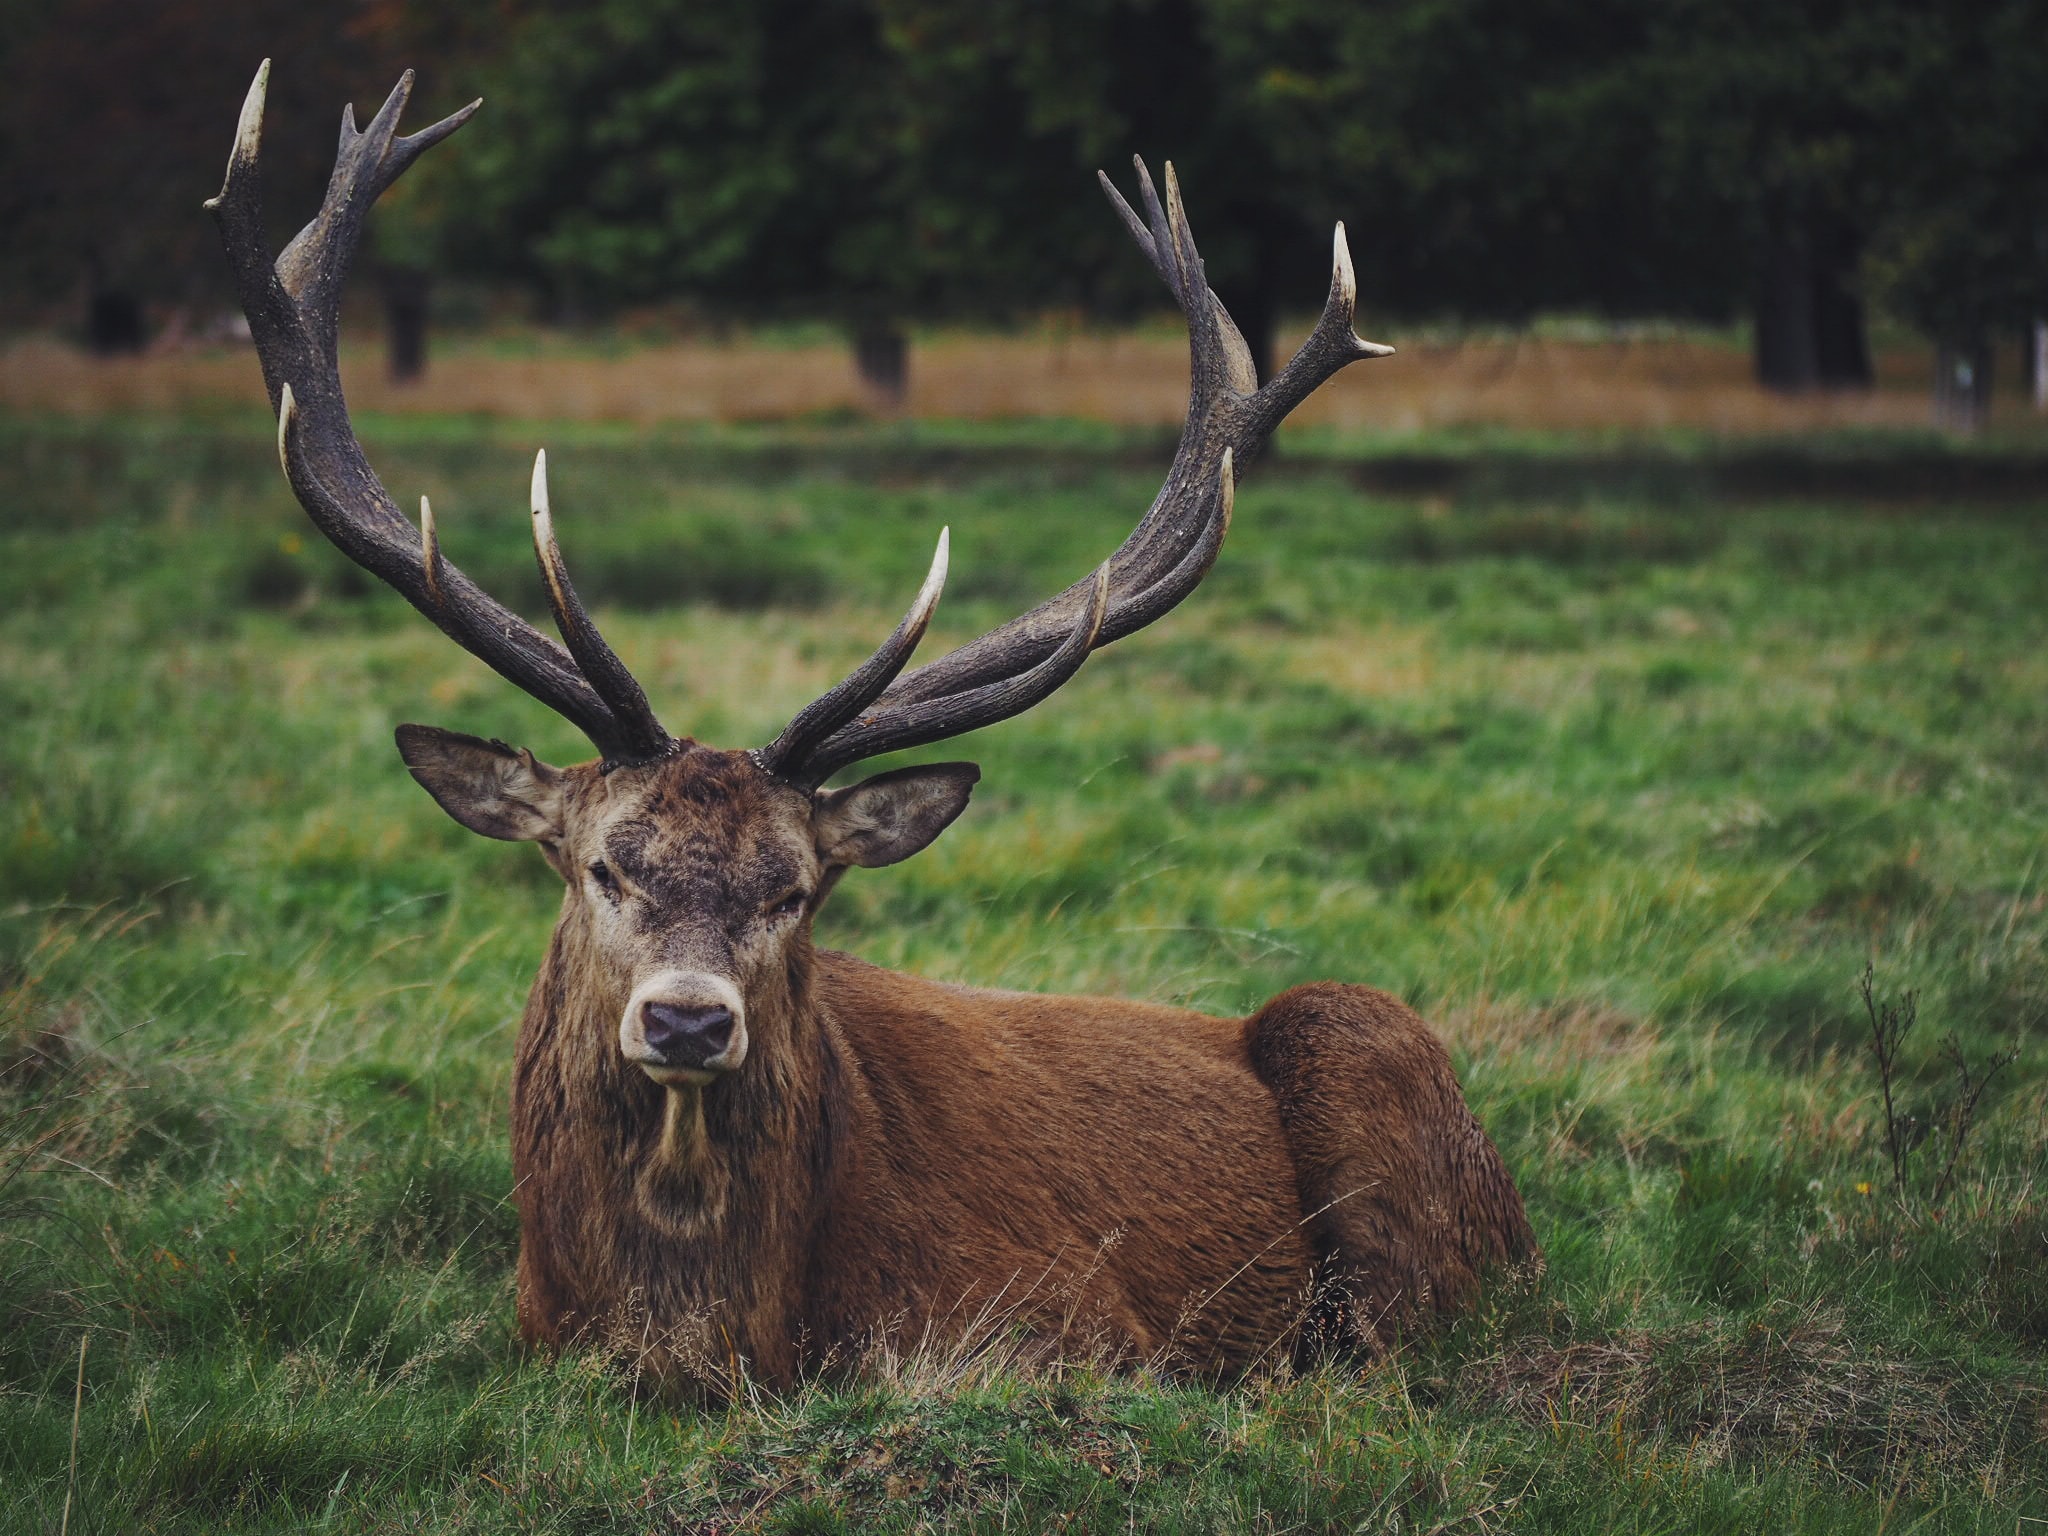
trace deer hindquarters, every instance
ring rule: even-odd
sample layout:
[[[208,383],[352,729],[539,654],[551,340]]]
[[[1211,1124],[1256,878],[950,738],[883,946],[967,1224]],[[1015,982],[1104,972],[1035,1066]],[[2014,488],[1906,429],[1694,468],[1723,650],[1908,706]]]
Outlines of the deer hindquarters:
[[[1329,1317],[1341,1340],[1375,1354],[1471,1302],[1487,1268],[1535,1257],[1537,1247],[1518,1192],[1498,1152],[1468,1108],[1443,1044],[1414,1012],[1396,999],[1370,988],[1316,982],[1278,995],[1245,1024],[1251,1063],[1276,1097],[1295,1166],[1299,1198],[1323,1268]]]

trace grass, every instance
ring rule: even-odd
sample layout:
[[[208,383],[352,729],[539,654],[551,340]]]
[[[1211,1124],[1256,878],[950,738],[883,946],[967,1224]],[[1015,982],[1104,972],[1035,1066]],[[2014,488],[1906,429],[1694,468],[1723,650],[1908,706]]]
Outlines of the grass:
[[[550,923],[553,878],[531,851],[484,843],[447,823],[401,772],[389,727],[414,718],[583,756],[572,733],[319,546],[279,484],[260,420],[0,418],[0,1409],[0,1525],[70,1531],[359,1530],[2018,1531],[2048,1516],[2048,953],[2048,589],[2038,505],[1795,503],[1581,491],[1417,499],[1361,494],[1340,462],[1247,477],[1231,546],[1187,609],[1102,655],[1038,712],[946,749],[987,769],[974,809],[925,856],[845,883],[820,921],[825,942],[946,980],[1133,995],[1239,1012],[1293,982],[1330,975],[1388,986],[1438,1019],[1549,1251],[1548,1274],[1382,1369],[1333,1365],[1227,1386],[926,1354],[712,1412],[644,1398],[587,1358],[523,1359],[512,1340],[505,1109],[512,1026]],[[1120,454],[957,450],[878,476],[876,440],[849,428],[782,460],[766,428],[639,438],[583,427],[551,437],[557,520],[579,581],[668,720],[724,745],[761,741],[887,630],[949,523],[956,572],[936,643],[974,633],[1098,561],[1149,500],[1157,477]],[[372,451],[400,496],[431,492],[450,556],[530,614],[540,607],[521,514],[527,428],[379,420]],[[1857,978],[1870,963],[1881,995],[1918,994],[1896,1086],[1930,1120],[1949,1089],[1944,1033],[1973,1061],[2017,1043],[1944,1201],[1895,1201]]]

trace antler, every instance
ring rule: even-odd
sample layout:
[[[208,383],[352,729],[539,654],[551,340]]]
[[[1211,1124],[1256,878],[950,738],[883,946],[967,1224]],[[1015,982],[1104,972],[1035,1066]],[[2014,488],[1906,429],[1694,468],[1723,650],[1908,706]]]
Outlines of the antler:
[[[352,106],[344,108],[335,167],[321,209],[273,263],[264,231],[258,156],[270,61],[263,61],[247,94],[221,192],[205,204],[217,219],[278,422],[278,447],[285,474],[309,518],[344,554],[394,588],[459,644],[523,690],[578,725],[609,762],[644,762],[672,751],[674,743],[653,714],[644,693],[589,619],[570,583],[552,532],[543,453],[534,470],[532,510],[536,555],[565,650],[483,591],[442,555],[433,516],[424,498],[417,532],[376,476],[352,430],[340,380],[336,347],[340,290],[375,201],[420,155],[464,125],[480,101],[411,136],[395,132],[415,79],[407,70],[366,128],[357,130]]]
[[[852,762],[956,735],[1008,718],[1041,701],[1073,675],[1089,652],[1154,622],[1189,595],[1209,571],[1229,529],[1236,471],[1252,458],[1290,411],[1344,366],[1360,359],[1390,355],[1394,349],[1354,335],[1355,278],[1342,223],[1335,227],[1331,287],[1319,322],[1284,369],[1261,388],[1247,344],[1219,298],[1209,289],[1170,162],[1163,206],[1142,159],[1134,158],[1145,216],[1141,219],[1101,172],[1100,183],[1140,248],[1167,284],[1188,319],[1191,354],[1190,404],[1175,458],[1156,500],[1124,543],[1091,577],[928,665],[902,672],[931,615],[946,568],[946,539],[911,613],[866,664],[802,712],[759,757],[765,767],[793,781],[815,785]]]

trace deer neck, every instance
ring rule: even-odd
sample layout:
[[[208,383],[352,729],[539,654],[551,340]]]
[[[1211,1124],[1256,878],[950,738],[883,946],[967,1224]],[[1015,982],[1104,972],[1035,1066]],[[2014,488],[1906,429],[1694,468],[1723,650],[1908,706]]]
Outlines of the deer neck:
[[[582,983],[573,944],[559,932],[533,990],[522,1028],[514,1096],[515,1171],[520,1181],[524,1240],[582,1325],[639,1327],[628,1313],[640,1313],[654,1332],[699,1327],[760,1365],[783,1369],[790,1348],[788,1320],[803,1313],[802,1280],[827,1201],[845,1117],[836,1034],[814,1026],[809,953],[792,962],[769,996],[748,999],[753,1045],[742,1068],[704,1087],[663,1087],[623,1059],[613,1042],[624,995]]]

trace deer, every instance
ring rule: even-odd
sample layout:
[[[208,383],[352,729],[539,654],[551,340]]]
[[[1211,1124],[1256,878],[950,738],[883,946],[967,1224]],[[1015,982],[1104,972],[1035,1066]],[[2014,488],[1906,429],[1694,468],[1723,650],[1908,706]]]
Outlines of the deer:
[[[544,450],[531,475],[532,539],[560,645],[476,586],[446,557],[426,498],[415,526],[373,471],[351,425],[338,366],[338,296],[373,202],[424,152],[464,125],[480,101],[410,136],[396,131],[414,82],[408,70],[365,128],[345,109],[333,175],[317,214],[273,261],[265,234],[258,164],[269,61],[250,85],[220,194],[211,201],[275,415],[277,452],[292,493],[321,533],[469,652],[587,735],[599,757],[561,768],[502,742],[412,723],[395,730],[401,761],[447,815],[482,837],[534,843],[564,884],[560,912],[518,1026],[511,1082],[518,1327],[529,1347],[617,1349],[658,1380],[750,1379],[776,1388],[868,1352],[992,1328],[1018,1348],[1229,1374],[1326,1341],[1374,1356],[1470,1307],[1491,1272],[1540,1258],[1515,1181],[1466,1102],[1445,1046],[1415,1012],[1385,992],[1330,982],[1295,986],[1239,1020],[1148,1002],[977,989],[884,970],[813,944],[813,919],[847,870],[886,867],[918,854],[965,811],[981,770],[970,762],[915,763],[835,787],[842,770],[1012,718],[1052,696],[1094,651],[1159,620],[1192,592],[1215,562],[1232,518],[1235,477],[1292,409],[1346,364],[1393,351],[1355,335],[1356,280],[1341,222],[1324,312],[1292,360],[1262,385],[1239,330],[1208,284],[1170,163],[1162,196],[1137,158],[1138,211],[1098,172],[1109,201],[1186,316],[1192,371],[1186,422],[1160,493],[1125,542],[1086,578],[940,658],[911,669],[948,574],[946,531],[911,607],[871,656],[759,748],[727,750],[669,734],[576,593],[555,534]]]

